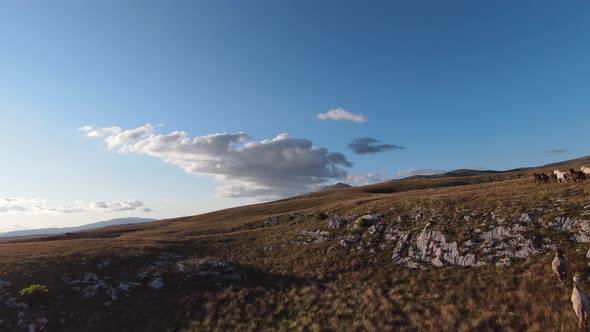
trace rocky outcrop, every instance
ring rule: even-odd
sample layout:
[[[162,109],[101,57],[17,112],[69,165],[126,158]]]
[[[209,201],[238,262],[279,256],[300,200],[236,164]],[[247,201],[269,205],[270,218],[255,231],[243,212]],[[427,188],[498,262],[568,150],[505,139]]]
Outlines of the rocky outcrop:
[[[240,274],[236,272],[236,268],[227,262],[221,257],[215,258],[205,258],[198,261],[196,265],[193,266],[192,272],[196,273],[199,277],[204,278],[219,278],[229,280],[240,280],[241,278]]]
[[[561,231],[568,232],[577,232],[572,235],[572,239],[580,243],[586,243],[590,242],[590,221],[564,216],[560,216],[555,218],[554,222],[548,222],[546,225],[547,227],[554,228]]]
[[[369,236],[375,236],[383,233],[385,230],[387,226],[383,223],[379,222],[377,222],[369,228],[367,232]]]
[[[85,273],[77,277],[67,276],[62,276],[62,281],[73,290],[81,293],[83,299],[90,299],[102,294],[108,297],[109,302],[116,301],[120,294],[128,295],[133,289],[141,285],[140,283],[122,281],[122,282],[115,283],[116,287],[106,280],[101,279],[94,273]]]
[[[356,243],[360,241],[360,237],[361,238],[359,234],[349,234],[348,236],[340,241],[340,245],[345,247],[349,247]]]
[[[394,262],[398,263],[400,262],[407,252],[408,248],[410,245],[410,241],[412,236],[412,232],[406,232],[401,234],[400,233],[399,239],[401,239],[397,242],[396,246],[393,251],[392,258]]]
[[[382,216],[377,214],[373,215],[374,214],[367,214],[360,217],[353,222],[349,227],[350,229],[355,230],[365,229],[379,222]]]
[[[319,230],[310,231],[304,230],[299,233],[294,240],[288,241],[282,244],[285,246],[301,246],[306,245],[312,243],[324,243],[330,241],[334,239],[334,234],[327,231]],[[265,251],[269,251],[267,248]]]
[[[408,257],[417,262],[431,264],[437,267],[448,265],[471,266],[478,265],[482,265],[481,262],[477,262],[475,255],[471,254],[463,255],[460,254],[458,246],[456,242],[448,243],[445,236],[440,231],[428,230],[425,228],[418,236],[416,242],[415,249],[411,249],[408,254]]]
[[[342,227],[348,223],[348,220],[346,219],[342,219],[337,216],[330,216],[328,220],[328,228],[333,229]]]

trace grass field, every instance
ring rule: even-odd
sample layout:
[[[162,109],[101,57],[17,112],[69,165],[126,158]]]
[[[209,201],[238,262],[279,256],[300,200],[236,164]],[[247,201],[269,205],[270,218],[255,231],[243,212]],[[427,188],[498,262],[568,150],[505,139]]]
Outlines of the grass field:
[[[590,244],[575,238],[578,229],[567,231],[550,226],[550,222],[561,216],[590,221],[590,183],[535,184],[530,175],[539,169],[526,169],[506,173],[442,178],[420,178],[388,182],[371,186],[324,191],[274,202],[224,210],[197,216],[48,237],[0,243],[0,279],[12,283],[0,292],[0,330],[26,330],[30,324],[42,325],[38,320],[46,318],[45,328],[49,330],[88,331],[120,330],[131,331],[159,330],[166,331],[276,331],[571,331],[576,329],[577,321],[570,302],[571,286],[561,287],[551,270],[552,248],[557,245],[563,248],[571,270],[586,275],[590,272],[586,255]],[[364,214],[380,215],[381,223],[417,233],[428,227],[438,230],[458,244],[475,241],[472,251],[479,260],[486,256],[478,231],[509,225],[523,213],[534,217],[522,234],[540,249],[525,258],[511,258],[505,266],[493,256],[477,267],[425,265],[423,269],[414,269],[393,263],[391,256],[398,240],[388,241],[363,229],[346,226],[329,228],[328,221],[335,216],[352,222]],[[30,284],[47,285],[50,295],[47,303],[31,305],[27,308],[6,306],[5,302]],[[353,246],[343,246],[340,241],[352,235],[361,239]],[[165,287],[158,289],[150,288],[148,283],[159,278]],[[129,292],[116,286],[125,282],[136,283]],[[92,272],[98,280],[83,282],[82,278]],[[64,282],[64,276],[80,281],[77,285]],[[312,241],[322,231],[326,239]],[[118,292],[113,300],[112,291],[116,287]]]

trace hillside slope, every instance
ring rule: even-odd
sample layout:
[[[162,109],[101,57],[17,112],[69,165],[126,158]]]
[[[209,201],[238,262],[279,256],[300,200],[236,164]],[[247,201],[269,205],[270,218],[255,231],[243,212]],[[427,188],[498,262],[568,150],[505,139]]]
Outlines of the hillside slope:
[[[535,184],[530,177],[532,169],[485,175],[395,181],[369,186],[324,191],[273,202],[223,210],[197,216],[0,244],[0,329],[19,330],[31,326],[70,331],[139,330],[176,331],[243,330],[408,331],[426,330],[469,331],[574,330],[577,322],[569,300],[571,289],[560,286],[550,267],[556,245],[563,248],[572,270],[586,275],[590,272],[586,253],[590,247],[590,183]],[[32,283],[46,284],[50,291],[49,305],[26,305],[16,295],[18,290]]]
[[[154,221],[157,219],[147,218],[126,217],[128,218],[119,218],[78,226],[71,227],[53,228],[34,229],[14,231],[4,233],[0,233],[0,238],[5,237],[11,237],[34,236],[42,235],[61,234],[69,232],[76,232],[86,230],[122,225],[127,225]]]

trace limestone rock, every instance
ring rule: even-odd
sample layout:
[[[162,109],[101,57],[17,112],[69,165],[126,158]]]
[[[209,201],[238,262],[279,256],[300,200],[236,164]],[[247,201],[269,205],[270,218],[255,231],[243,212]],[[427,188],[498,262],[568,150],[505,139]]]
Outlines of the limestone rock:
[[[159,290],[163,288],[164,287],[164,283],[162,279],[163,278],[156,278],[148,283],[147,286],[150,288],[155,290]]]
[[[461,255],[456,242],[447,243],[445,235],[438,231],[428,230],[424,229],[418,237],[416,243],[416,250],[413,254],[413,258],[418,261],[428,262],[437,267],[448,265],[471,266],[476,265],[476,259],[473,254]]]
[[[393,261],[397,263],[401,261],[402,257],[406,252],[408,249],[412,235],[412,233],[410,232],[406,232],[402,234],[401,234],[399,238],[400,238],[394,249],[392,256]]]
[[[335,228],[339,228],[343,226],[349,222],[345,219],[341,219],[337,217],[339,216],[333,216],[328,219],[328,228],[334,229]]]

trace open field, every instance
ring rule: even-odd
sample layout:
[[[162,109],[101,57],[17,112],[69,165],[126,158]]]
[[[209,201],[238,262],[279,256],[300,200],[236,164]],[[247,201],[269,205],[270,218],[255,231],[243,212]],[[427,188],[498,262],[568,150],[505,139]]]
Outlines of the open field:
[[[417,178],[362,187],[324,191],[273,202],[218,211],[197,216],[55,236],[0,243],[0,279],[11,283],[0,288],[0,330],[25,330],[32,324],[49,330],[88,331],[122,330],[129,331],[293,330],[298,331],[538,331],[575,330],[577,322],[570,303],[571,285],[563,289],[550,269],[555,246],[563,248],[571,270],[588,276],[590,203],[590,183],[534,184],[531,174],[539,169],[527,169],[504,173],[454,177]],[[20,304],[17,291],[34,283],[47,285],[50,295],[44,303]]]

